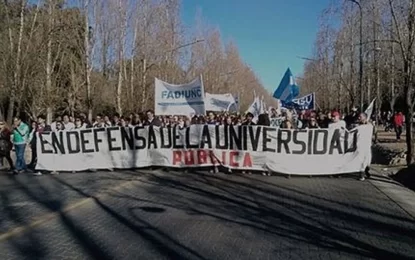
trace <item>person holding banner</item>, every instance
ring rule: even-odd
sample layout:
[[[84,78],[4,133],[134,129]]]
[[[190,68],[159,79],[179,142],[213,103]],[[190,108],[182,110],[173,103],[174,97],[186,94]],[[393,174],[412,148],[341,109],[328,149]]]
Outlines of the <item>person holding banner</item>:
[[[155,126],[160,127],[162,124],[160,120],[154,117],[154,112],[153,110],[149,110],[146,112],[147,118],[147,119],[144,124],[144,126]]]
[[[257,125],[253,122],[254,116],[251,112],[248,112],[246,115],[246,119],[244,123],[241,125],[252,126]]]
[[[369,123],[368,120],[366,113],[360,113],[358,117],[358,124],[361,125],[365,125]],[[364,171],[360,173],[360,181],[364,181],[366,178],[370,178],[371,175],[370,174],[369,170],[370,170],[369,166],[367,166]]]
[[[318,129],[320,128],[318,124],[316,119],[312,117],[307,123],[306,129]]]
[[[329,125],[329,128],[339,129],[344,128],[346,128],[346,124],[345,121],[340,119],[340,113],[336,111],[335,111],[331,113],[332,121]]]

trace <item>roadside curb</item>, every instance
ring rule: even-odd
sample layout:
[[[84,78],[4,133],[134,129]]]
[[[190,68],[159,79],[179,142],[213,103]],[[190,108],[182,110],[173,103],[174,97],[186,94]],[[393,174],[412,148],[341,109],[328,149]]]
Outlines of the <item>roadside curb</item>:
[[[374,185],[377,189],[383,193],[391,200],[395,203],[403,210],[415,220],[415,192],[404,186],[400,183],[385,175],[381,173],[379,169],[375,168],[371,168],[375,173],[383,177],[378,177],[374,176],[368,179],[370,183]]]

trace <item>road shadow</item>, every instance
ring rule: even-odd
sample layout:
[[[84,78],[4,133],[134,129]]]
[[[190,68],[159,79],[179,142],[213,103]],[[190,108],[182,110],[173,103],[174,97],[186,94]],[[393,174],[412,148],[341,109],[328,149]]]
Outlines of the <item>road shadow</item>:
[[[194,174],[185,176],[173,175],[168,176],[154,175],[149,178],[147,183],[150,188],[146,191],[158,199],[147,200],[118,192],[112,195],[119,198],[154,204],[160,207],[170,207],[184,211],[188,214],[206,216],[225,223],[234,223],[238,228],[246,227],[268,234],[271,239],[287,239],[293,242],[316,246],[322,250],[344,252],[357,257],[364,257],[382,259],[412,259],[412,257],[396,251],[391,248],[385,248],[372,243],[368,240],[359,238],[356,233],[361,232],[370,235],[374,238],[386,235],[390,238],[391,243],[409,243],[415,235],[415,230],[407,227],[413,223],[409,218],[399,218],[376,211],[360,213],[358,207],[354,212],[349,209],[355,205],[340,205],[315,198],[310,194],[280,186],[273,183],[271,188],[267,185],[249,176],[229,176],[198,174]],[[396,221],[402,221],[404,226],[392,223]],[[326,215],[332,220],[328,224]],[[160,193],[160,187],[164,187]],[[175,198],[173,202],[170,198]]]
[[[415,166],[413,165],[409,166],[400,170],[394,175],[391,176],[393,180],[394,180],[400,183],[404,186],[414,191],[415,191]]]
[[[341,197],[353,190],[346,186],[356,179],[356,175],[345,175],[341,179],[325,177],[303,177],[277,182],[282,178],[259,176],[212,175],[201,172],[186,174],[171,171],[167,174],[146,172],[142,173],[129,172],[119,178],[126,180],[138,174],[143,176],[139,186],[117,190],[105,190],[103,196],[96,196],[95,191],[99,186],[89,189],[85,186],[96,184],[88,180],[72,183],[64,175],[47,177],[51,180],[46,186],[46,179],[32,178],[29,183],[18,178],[14,178],[10,181],[22,190],[27,197],[50,212],[58,213],[59,224],[77,242],[91,259],[118,259],[114,248],[105,247],[102,242],[103,238],[93,234],[85,227],[91,223],[81,223],[73,218],[65,209],[66,201],[64,190],[70,190],[81,198],[88,198],[104,214],[136,235],[138,241],[145,241],[152,251],[165,258],[172,259],[212,259],[200,253],[196,244],[182,242],[167,224],[164,228],[153,221],[155,217],[170,219],[172,210],[183,212],[190,218],[206,220],[211,219],[225,226],[232,225],[235,231],[248,230],[261,234],[274,244],[275,255],[285,253],[277,242],[282,240],[302,248],[314,247],[323,252],[344,253],[355,258],[398,259],[413,259],[413,255],[404,250],[400,251],[392,250],[402,245],[411,244],[415,233],[412,220],[378,208],[371,208],[359,203],[354,204]],[[48,259],[48,245],[44,244],[41,231],[32,230],[9,241],[24,259]],[[324,192],[315,194],[307,189],[307,183],[314,186],[313,181],[319,178],[327,179],[324,183],[331,186],[335,194],[325,193],[323,187],[318,188]],[[12,199],[7,192],[0,192],[0,198],[3,205],[8,205]],[[12,207],[7,209],[10,218],[21,219],[21,213]],[[113,182],[117,177],[116,173],[101,177]],[[359,185],[369,188],[371,184],[367,182]],[[26,243],[21,242],[22,237],[26,239]],[[22,226],[28,221],[22,221]],[[382,243],[376,243],[383,238]]]
[[[91,198],[97,206],[115,220],[132,231],[142,239],[148,242],[158,254],[169,259],[195,259],[206,260],[203,256],[192,250],[191,248],[181,244],[166,233],[161,231],[150,223],[138,217],[134,217],[134,221],[113,209],[113,205],[107,204],[104,199],[92,195]],[[81,190],[62,179],[56,179],[57,182],[85,196],[89,196]],[[141,207],[140,210],[153,213],[161,213],[165,211],[165,209],[161,207]],[[106,258],[109,259],[116,259],[114,258]]]

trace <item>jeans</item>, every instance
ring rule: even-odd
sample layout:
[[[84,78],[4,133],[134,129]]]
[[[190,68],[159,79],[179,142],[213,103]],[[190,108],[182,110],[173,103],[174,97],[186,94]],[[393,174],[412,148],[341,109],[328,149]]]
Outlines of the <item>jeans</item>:
[[[395,126],[395,127],[396,136],[397,140],[401,140],[400,139],[403,129],[403,127],[401,126]]]
[[[16,144],[15,146],[16,158],[16,162],[15,169],[18,171],[24,170],[26,169],[25,156],[25,152],[26,144]]]

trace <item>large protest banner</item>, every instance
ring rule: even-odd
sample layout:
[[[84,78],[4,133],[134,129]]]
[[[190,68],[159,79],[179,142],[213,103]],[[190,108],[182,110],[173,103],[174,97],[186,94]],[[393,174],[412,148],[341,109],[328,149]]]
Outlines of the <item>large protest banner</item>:
[[[223,94],[214,94],[206,93],[205,96],[205,103],[206,111],[223,112],[223,111],[232,112],[238,112],[239,107],[238,106],[238,99],[233,95],[229,93]]]
[[[167,83],[156,78],[155,81],[155,114],[160,115],[185,115],[187,116],[197,114],[205,114],[204,90],[202,78],[201,76],[187,84],[179,85],[175,85]]]
[[[256,170],[270,170],[274,172],[289,174],[336,174],[362,171],[371,163],[371,147],[372,125],[360,126],[350,131],[343,129],[329,129],[289,130],[258,126],[232,126],[192,125],[189,129],[148,127],[122,128],[115,127],[54,132],[39,134],[37,140],[37,151],[38,155],[37,170],[78,171],[92,169],[119,168],[135,168],[151,166],[184,167],[199,167],[217,165],[222,165],[233,169]]]

